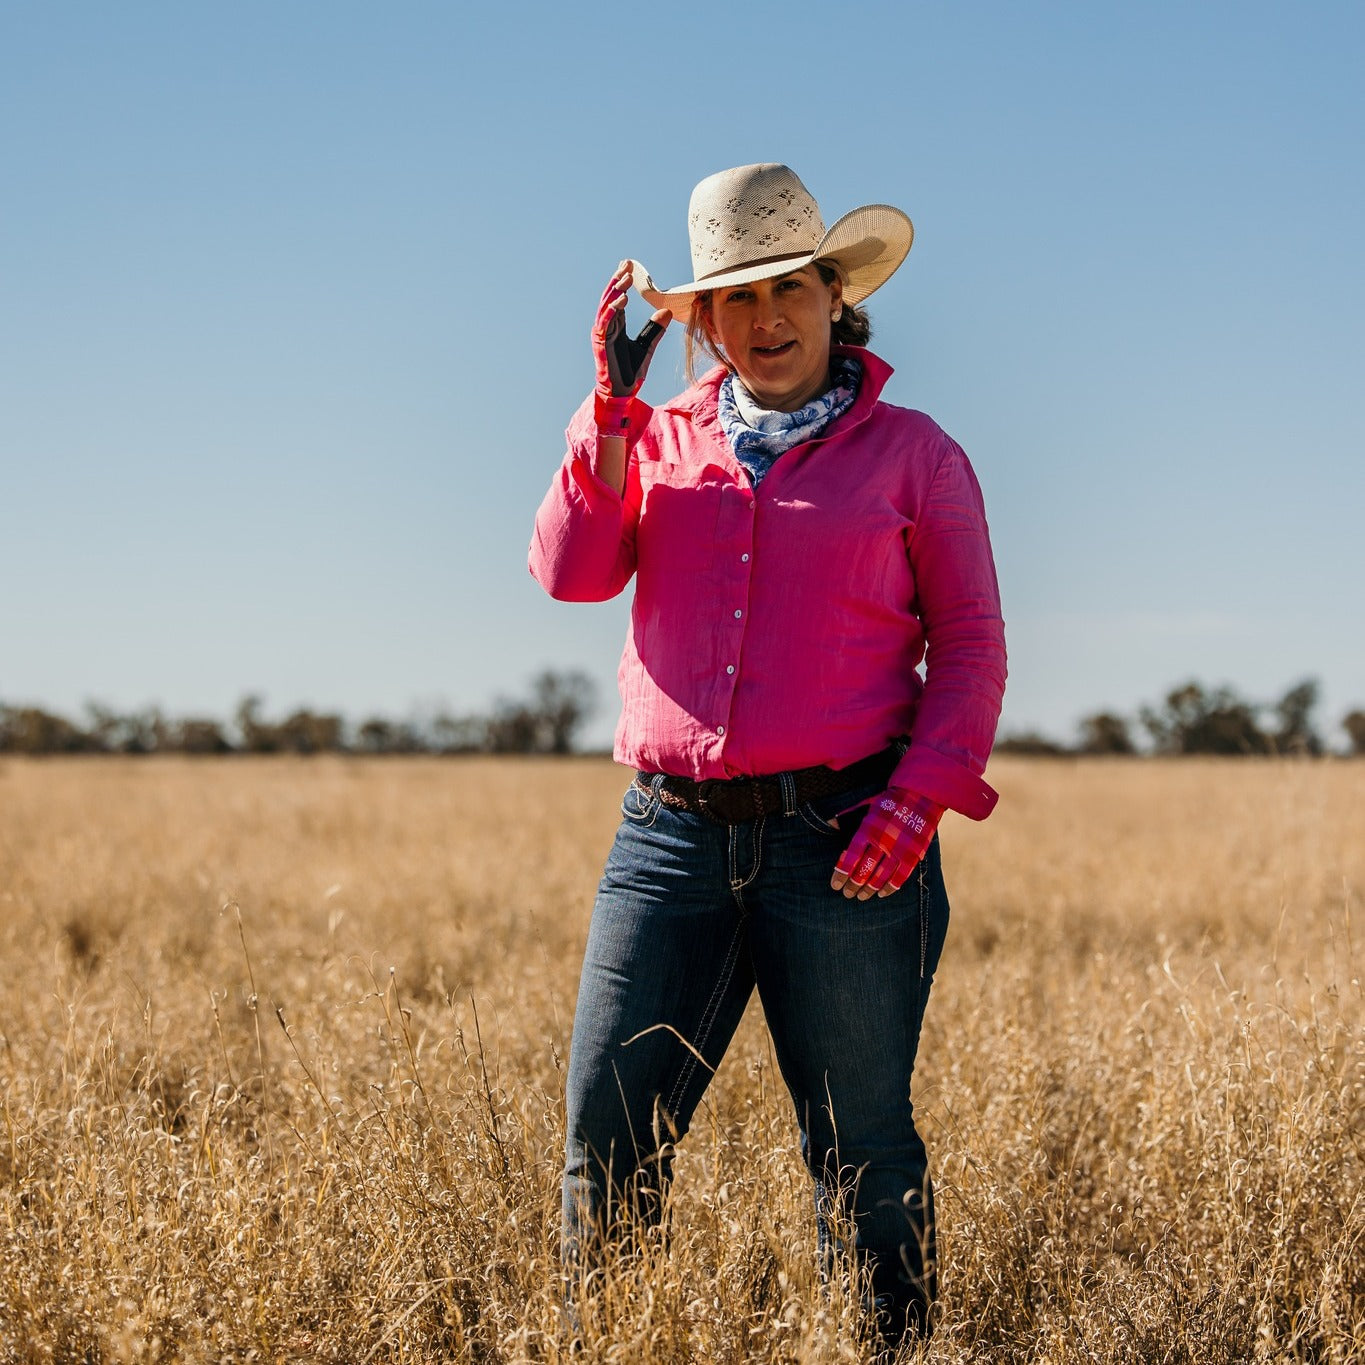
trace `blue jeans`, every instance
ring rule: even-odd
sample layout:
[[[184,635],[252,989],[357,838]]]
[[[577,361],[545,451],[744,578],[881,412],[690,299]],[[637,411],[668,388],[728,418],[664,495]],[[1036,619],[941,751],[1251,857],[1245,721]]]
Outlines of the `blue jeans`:
[[[658,1221],[674,1152],[757,986],[781,1071],[795,1106],[803,1158],[814,1180],[822,1263],[833,1254],[830,1214],[837,1207],[853,1232],[851,1251],[868,1273],[881,1329],[889,1340],[926,1330],[935,1287],[933,1202],[924,1146],[914,1122],[910,1085],[925,1007],[950,917],[936,841],[900,893],[860,902],[830,890],[829,876],[881,783],[729,827],[661,803],[657,781],[636,781],[624,795],[621,824],[599,888],[581,972],[567,1083],[567,1145],[563,1195],[563,1252],[570,1272],[590,1264],[599,1239],[627,1235],[633,1220]]]

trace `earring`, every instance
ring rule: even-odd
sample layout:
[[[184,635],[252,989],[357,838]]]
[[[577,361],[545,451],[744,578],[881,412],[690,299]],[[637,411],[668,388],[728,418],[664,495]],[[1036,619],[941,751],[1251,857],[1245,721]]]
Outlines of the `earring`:
[[[831,313],[831,322],[837,322],[842,317],[842,308]]]

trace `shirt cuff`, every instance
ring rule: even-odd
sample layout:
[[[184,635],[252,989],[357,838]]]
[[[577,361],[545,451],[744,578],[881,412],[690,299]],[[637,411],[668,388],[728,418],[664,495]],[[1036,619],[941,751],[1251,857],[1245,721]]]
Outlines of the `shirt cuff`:
[[[653,407],[634,396],[625,400],[625,427],[620,429],[619,415],[610,422],[606,400],[594,392],[579,410],[570,426],[570,437],[595,443],[598,434],[623,436],[632,447],[652,418]]]
[[[998,800],[998,794],[981,776],[965,765],[923,744],[912,745],[891,776],[889,786],[919,794],[975,820],[984,820],[994,808]]]

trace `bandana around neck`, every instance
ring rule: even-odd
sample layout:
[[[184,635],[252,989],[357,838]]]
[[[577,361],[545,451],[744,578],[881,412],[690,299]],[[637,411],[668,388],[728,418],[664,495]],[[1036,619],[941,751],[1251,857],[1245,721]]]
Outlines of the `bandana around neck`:
[[[796,446],[817,436],[837,418],[849,410],[856,400],[862,377],[862,363],[850,356],[835,357],[832,368],[833,387],[793,413],[761,409],[732,373],[723,379],[718,394],[718,417],[738,461],[749,474],[753,487],[757,486],[779,456]]]

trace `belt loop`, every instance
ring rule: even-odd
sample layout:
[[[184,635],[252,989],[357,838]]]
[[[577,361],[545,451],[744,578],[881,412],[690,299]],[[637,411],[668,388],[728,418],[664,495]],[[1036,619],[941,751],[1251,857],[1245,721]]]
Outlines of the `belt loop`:
[[[789,771],[783,771],[778,774],[783,803],[783,814],[789,817],[796,814],[796,783],[794,775]]]

